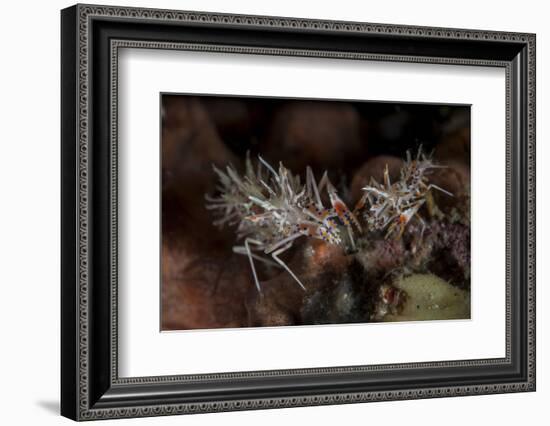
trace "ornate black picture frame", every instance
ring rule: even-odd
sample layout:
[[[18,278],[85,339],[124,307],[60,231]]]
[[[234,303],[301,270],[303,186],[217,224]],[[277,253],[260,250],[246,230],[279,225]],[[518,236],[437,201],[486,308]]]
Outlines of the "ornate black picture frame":
[[[515,33],[252,16],[84,5],[76,5],[61,11],[62,43],[62,277],[61,300],[62,339],[61,414],[75,420],[84,420],[254,409],[528,391],[535,391],[535,35]],[[422,363],[351,366],[329,366],[325,368],[172,376],[123,378],[118,377],[117,329],[117,57],[120,47],[188,50],[366,60],[503,67],[506,73],[506,192],[506,325],[506,354],[505,358]]]

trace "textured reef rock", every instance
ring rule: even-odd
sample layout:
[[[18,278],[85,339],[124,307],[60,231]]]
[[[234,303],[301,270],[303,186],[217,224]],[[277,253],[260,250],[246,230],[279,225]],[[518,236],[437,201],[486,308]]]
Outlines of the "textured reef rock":
[[[239,327],[247,324],[244,298],[248,285],[249,270],[246,264],[238,263],[230,256],[233,234],[214,228],[204,205],[204,193],[213,190],[216,178],[212,175],[212,164],[238,163],[237,159],[229,150],[221,139],[207,111],[198,99],[168,96],[163,102],[162,199],[162,300],[161,321],[162,329],[175,329],[229,327]]]
[[[245,302],[250,288],[250,272],[248,262],[242,256],[234,255],[227,256],[215,253],[210,256],[199,255],[186,248],[176,248],[172,245],[164,245],[162,255],[162,298],[161,325],[163,330],[193,329],[227,327],[243,327],[248,325],[248,315]]]
[[[361,322],[370,315],[370,307],[366,302],[367,289],[360,280],[353,276],[353,269],[342,274],[323,274],[322,279],[326,280],[327,285],[318,288],[305,297],[300,312],[302,323],[307,324],[332,324]]]
[[[434,224],[431,235],[429,245],[431,252],[427,264],[428,269],[457,286],[463,288],[469,288],[470,284],[470,227],[463,224],[457,223],[444,223],[438,224]]]
[[[463,127],[448,133],[438,145],[435,150],[434,157],[439,161],[443,163],[456,162],[460,162],[468,166],[470,165],[470,127]]]
[[[228,234],[224,235],[213,227],[203,202],[205,193],[213,190],[215,183],[215,177],[212,172],[212,164],[224,165],[230,163],[239,164],[237,157],[228,149],[221,139],[207,111],[198,99],[169,96],[164,100],[162,165],[162,215],[163,241],[176,242],[190,246],[195,251],[203,247],[207,251],[218,246],[232,237]]]
[[[355,293],[357,289],[350,275],[352,256],[347,256],[340,247],[328,245],[318,240],[310,240],[299,245],[290,252],[290,258],[287,262],[288,266],[298,275],[305,284],[306,290],[301,289],[286,271],[279,271],[275,277],[262,282],[262,291],[260,294],[255,288],[249,292],[249,317],[252,325],[272,326],[276,325],[311,324],[338,322],[335,318],[344,319],[353,323]]]
[[[379,236],[375,239],[364,238],[360,241],[359,250],[355,256],[358,261],[362,266],[367,274],[371,277],[378,277],[396,269],[404,267],[407,260],[407,250],[403,240],[391,239],[387,239]]]
[[[263,151],[266,157],[272,159],[275,165],[282,160],[290,170],[304,170],[307,165],[316,170],[339,170],[353,162],[357,157],[361,157],[366,147],[366,141],[360,137],[360,121],[359,116],[355,109],[346,104],[323,102],[306,102],[302,101],[287,104],[276,113],[263,146]]]
[[[430,274],[414,274],[409,276],[399,278],[393,282],[393,290],[386,290],[385,294],[392,294],[385,301],[382,296],[377,308],[378,319],[385,322],[455,319],[470,319],[470,296],[469,292],[459,289],[434,275]]]
[[[254,290],[249,292],[248,305],[250,326],[267,326],[305,324],[349,323],[371,321],[394,321],[469,318],[469,229],[462,224],[445,224],[432,230],[426,243],[413,253],[410,237],[401,240],[387,239],[359,240],[358,252],[347,254],[340,248],[316,242],[314,248],[309,242],[297,247],[288,266],[299,275],[307,290],[303,291],[287,273],[281,271],[274,278],[262,282],[262,294]],[[437,272],[437,276],[427,271]]]

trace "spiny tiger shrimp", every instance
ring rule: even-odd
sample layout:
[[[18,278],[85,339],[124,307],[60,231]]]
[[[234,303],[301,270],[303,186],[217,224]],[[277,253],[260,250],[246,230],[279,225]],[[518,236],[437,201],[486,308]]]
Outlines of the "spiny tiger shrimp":
[[[227,166],[225,172],[215,167],[214,171],[219,178],[218,197],[207,196],[206,208],[217,213],[216,225],[233,225],[237,227],[237,237],[244,244],[233,246],[233,252],[248,256],[252,273],[256,287],[261,293],[261,287],[253,260],[284,268],[304,291],[306,287],[295,274],[279,256],[291,247],[298,238],[304,237],[322,240],[328,244],[341,246],[345,244],[340,230],[345,227],[351,247],[355,249],[354,230],[362,234],[362,228],[354,214],[341,199],[325,172],[318,184],[310,167],[306,167],[306,185],[301,185],[299,175],[294,175],[280,162],[278,173],[266,160],[259,156],[256,170],[247,154],[245,175],[240,177],[232,166]],[[321,199],[323,188],[328,194],[331,207],[325,207]]]
[[[400,173],[400,179],[393,184],[390,180],[387,164],[384,173],[384,183],[379,183],[372,179],[370,184],[363,188],[364,194],[354,208],[354,214],[358,215],[362,210],[364,218],[371,230],[386,230],[386,238],[392,235],[400,239],[406,227],[414,217],[421,225],[420,240],[423,235],[427,224],[419,214],[420,209],[426,202],[430,190],[435,189],[450,196],[454,195],[429,181],[427,177],[431,170],[446,167],[439,165],[435,165],[431,159],[422,153],[422,149],[420,145],[416,158],[412,160],[410,151],[407,151],[407,159]]]

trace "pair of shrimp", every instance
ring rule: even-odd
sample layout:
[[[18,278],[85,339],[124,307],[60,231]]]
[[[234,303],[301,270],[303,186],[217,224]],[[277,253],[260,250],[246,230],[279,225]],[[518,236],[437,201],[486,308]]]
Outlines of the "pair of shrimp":
[[[351,247],[355,251],[355,232],[363,233],[363,229],[357,218],[362,216],[369,231],[386,231],[386,238],[392,235],[401,238],[407,225],[414,219],[421,223],[420,241],[427,225],[418,212],[429,198],[431,188],[449,195],[454,195],[435,184],[430,183],[427,177],[431,170],[443,167],[436,165],[423,154],[420,148],[414,160],[407,151],[407,159],[397,182],[391,183],[387,164],[384,173],[383,184],[372,179],[370,184],[363,188],[364,193],[352,212],[343,201],[325,173],[318,183],[310,167],[306,167],[306,183],[302,186],[299,175],[293,175],[281,162],[277,171],[259,155],[256,171],[247,154],[245,175],[240,177],[232,166],[227,166],[225,172],[213,167],[219,179],[218,197],[207,197],[207,209],[214,211],[219,218],[213,223],[220,226],[237,225],[237,236],[244,244],[233,246],[233,252],[248,256],[256,288],[262,292],[255,266],[254,260],[285,269],[304,290],[304,284],[279,256],[292,247],[295,241],[302,237],[320,239],[331,245],[344,246],[348,240]],[[325,206],[320,197],[324,189],[328,195],[330,206]],[[346,230],[349,238],[343,239],[342,228]]]
[[[259,155],[256,172],[248,155],[245,175],[242,177],[237,174],[232,166],[227,166],[225,172],[214,167],[220,183],[217,189],[220,194],[217,198],[207,196],[207,209],[215,211],[219,217],[215,223],[221,226],[228,224],[236,225],[238,238],[243,240],[243,244],[234,246],[233,252],[248,256],[256,288],[261,292],[261,288],[255,266],[254,260],[285,269],[304,291],[304,284],[279,256],[292,247],[295,241],[303,237],[324,240],[327,244],[343,246],[344,242],[341,233],[341,227],[346,229],[351,247],[355,248],[354,231],[361,233],[362,229],[356,217],[341,199],[325,172],[321,180],[317,182],[310,166],[306,170],[306,182],[303,186],[298,175],[294,176],[281,162],[277,171]],[[330,201],[330,207],[326,207],[321,200],[321,193],[325,189]]]

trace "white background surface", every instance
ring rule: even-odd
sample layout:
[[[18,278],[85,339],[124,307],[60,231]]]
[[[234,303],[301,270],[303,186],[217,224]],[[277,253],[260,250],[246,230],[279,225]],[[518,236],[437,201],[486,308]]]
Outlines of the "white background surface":
[[[69,424],[68,420],[58,417],[59,367],[59,9],[71,4],[65,1],[27,2],[3,4],[1,28],[2,60],[0,87],[1,120],[0,125],[0,207],[0,320],[2,335],[0,350],[0,392],[2,424]],[[545,118],[550,114],[550,96],[547,79],[550,74],[550,29],[547,25],[547,12],[542,1],[463,1],[451,3],[436,1],[404,1],[365,3],[349,0],[334,2],[284,0],[256,2],[242,0],[146,1],[139,0],[114,2],[105,0],[104,3],[173,8],[409,24],[537,32],[537,105],[538,221],[537,240],[538,275],[537,312],[538,384],[536,393],[307,408],[163,418],[109,421],[101,424],[171,424],[212,425],[303,424],[313,422],[317,424],[422,424],[469,425],[488,420],[496,425],[543,424],[548,422],[547,404],[550,399],[549,337],[550,327],[550,295],[547,286],[549,280],[550,228],[544,219],[550,217],[550,203],[547,196],[550,183],[550,171],[544,160],[550,158],[549,136],[550,126]],[[491,174],[492,166],[488,163],[486,172]]]
[[[119,375],[125,377],[300,368],[446,360],[493,358],[505,357],[505,183],[503,177],[505,173],[505,71],[500,68],[330,60],[325,58],[273,57],[261,55],[233,55],[216,53],[123,49],[119,57],[119,210]],[[179,93],[237,94],[251,96],[314,97],[387,101],[471,104],[472,162],[472,320],[377,324],[201,330],[159,333],[159,178],[159,94],[168,91]],[[494,163],[494,173],[484,173],[484,164]],[[225,348],[223,357],[216,351],[220,347]]]

